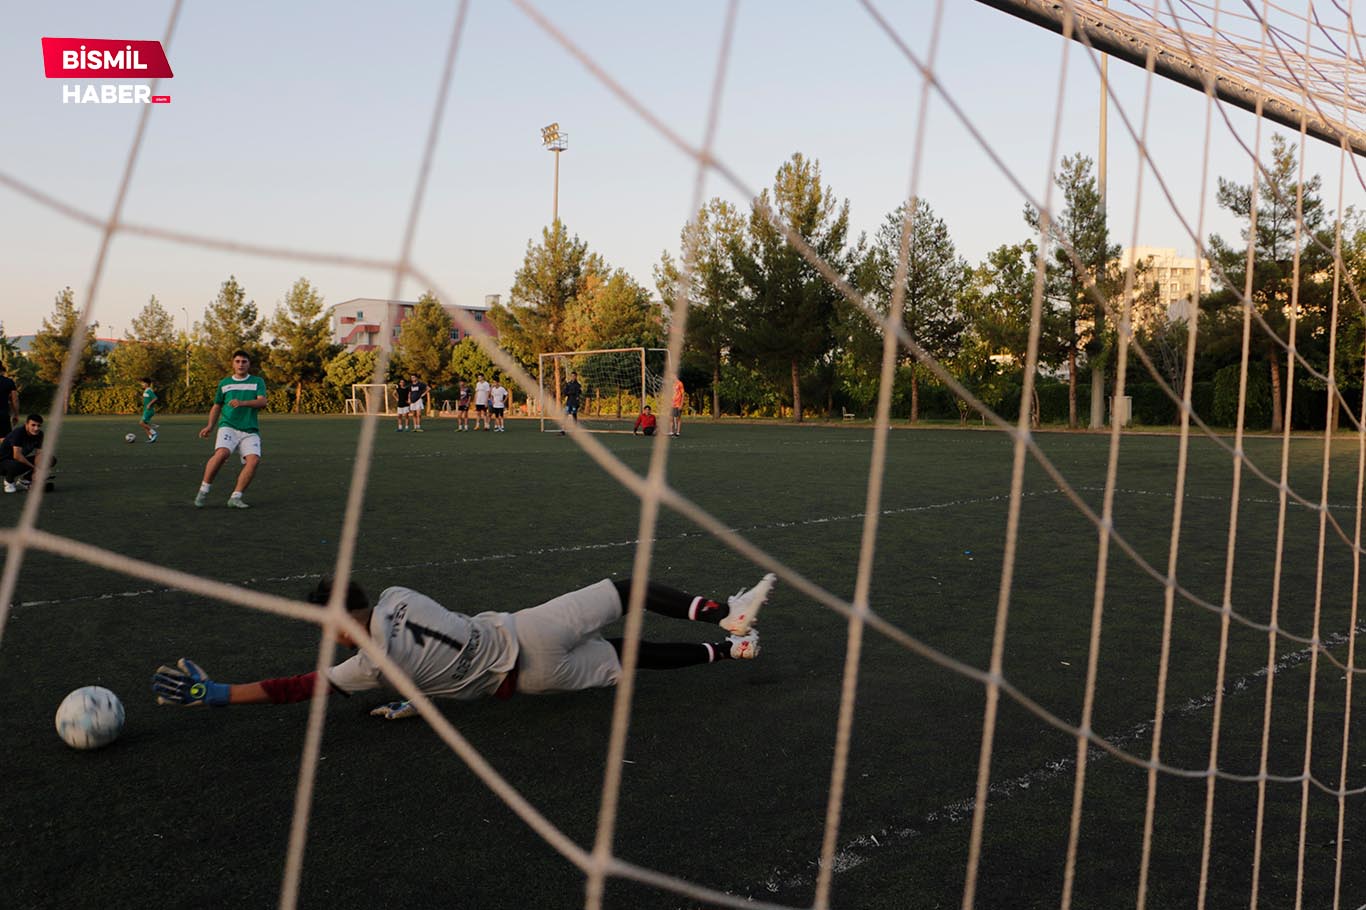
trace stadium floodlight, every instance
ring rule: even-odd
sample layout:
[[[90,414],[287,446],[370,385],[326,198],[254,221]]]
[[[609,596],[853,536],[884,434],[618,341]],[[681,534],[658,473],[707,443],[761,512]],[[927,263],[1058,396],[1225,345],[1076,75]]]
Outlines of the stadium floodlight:
[[[561,131],[558,121],[541,128],[542,143],[544,148],[553,152],[555,159],[552,218],[552,224],[558,224],[558,200],[559,166],[560,153],[567,149],[567,133]]]

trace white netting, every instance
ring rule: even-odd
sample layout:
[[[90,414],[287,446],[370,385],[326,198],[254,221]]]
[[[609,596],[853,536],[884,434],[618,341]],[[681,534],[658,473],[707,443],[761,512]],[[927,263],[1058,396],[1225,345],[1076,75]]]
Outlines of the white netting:
[[[1254,463],[1243,448],[1249,339],[1272,333],[1245,293],[1239,420],[1232,444],[1213,433],[1191,412],[1195,333],[1189,334],[1183,383],[1164,385],[1181,412],[1172,527],[1181,528],[1189,440],[1203,436],[1226,451],[1233,467],[1227,558],[1229,584],[1217,603],[1185,588],[1176,574],[1180,535],[1172,534],[1165,566],[1155,565],[1114,525],[1113,507],[1124,435],[1117,426],[1110,433],[1110,456],[1099,508],[1041,450],[1031,435],[1025,408],[1014,425],[987,407],[923,350],[901,326],[902,299],[898,291],[886,314],[864,305],[861,296],[784,224],[774,220],[792,245],[884,329],[886,338],[854,595],[849,600],[785,565],[667,484],[668,436],[657,436],[646,475],[634,474],[596,439],[567,425],[578,445],[627,490],[640,497],[641,511],[634,575],[648,577],[660,507],[670,508],[757,565],[778,572],[784,586],[848,618],[849,638],[824,837],[812,907],[827,908],[841,840],[841,820],[863,635],[870,630],[945,670],[981,685],[986,694],[963,907],[976,899],[1000,699],[1003,696],[1075,739],[1077,773],[1062,906],[1070,906],[1089,755],[1098,750],[1145,770],[1150,778],[1143,844],[1143,876],[1135,902],[1144,907],[1154,817],[1154,794],[1161,776],[1206,782],[1205,836],[1196,893],[1198,907],[1207,904],[1207,875],[1213,848],[1209,837],[1218,782],[1256,784],[1261,794],[1270,786],[1298,787],[1306,804],[1312,788],[1339,800],[1336,887],[1341,882],[1346,798],[1366,793],[1366,787],[1349,785],[1350,706],[1356,673],[1357,569],[1361,557],[1361,459],[1358,460],[1353,528],[1345,528],[1332,516],[1327,497],[1327,456],[1319,492],[1297,492],[1287,482],[1288,453],[1275,468]],[[985,670],[937,650],[869,608],[897,354],[908,350],[1014,443],[1005,554],[1000,567],[995,632]],[[1208,764],[1178,768],[1163,761],[1162,741],[1169,636],[1164,633],[1154,730],[1144,743],[1115,743],[1100,736],[1090,727],[1110,561],[1123,558],[1164,587],[1164,630],[1170,630],[1171,613],[1178,600],[1212,612],[1222,624]],[[1027,461],[1033,461],[1093,528],[1098,546],[1085,704],[1076,724],[1048,711],[1004,675],[1007,620],[1010,619]],[[1286,776],[1268,772],[1265,760],[1256,775],[1228,773],[1219,764],[1221,705],[1225,689],[1224,651],[1230,624],[1238,623],[1267,634],[1267,709],[1270,713],[1278,648],[1288,641],[1307,647],[1311,666],[1308,701],[1303,706],[1310,731],[1316,703],[1313,682],[1320,659],[1344,671],[1341,776],[1325,781],[1310,772],[1310,740],[1306,739],[1303,772]],[[547,843],[588,876],[585,906],[601,907],[604,883],[610,875],[646,883],[721,907],[776,907],[722,893],[617,858],[613,843],[642,615],[643,587],[637,587],[628,612],[623,683],[618,687],[601,811],[592,849],[580,848],[495,771],[371,641],[361,645],[439,735]],[[1277,497],[1281,523],[1289,506],[1299,503],[1318,515],[1319,561],[1312,628],[1295,633],[1278,627],[1274,610],[1268,624],[1249,617],[1230,597],[1244,476]],[[1275,17],[1294,26],[1263,29],[1270,7],[1239,7],[1238,17],[1259,33],[1253,63],[1240,71],[1254,86],[1278,88],[1303,110],[1337,111],[1323,120],[1351,123],[1358,113],[1351,87],[1361,83],[1360,44],[1349,13],[1336,6],[1312,7],[1302,16],[1275,9]],[[439,127],[469,4],[461,3],[453,30],[399,257],[393,261],[256,246],[229,238],[191,236],[122,220],[132,174],[136,166],[147,121],[145,110],[124,167],[115,202],[106,217],[85,213],[8,174],[0,174],[0,185],[102,233],[78,332],[91,322],[111,239],[121,231],[219,250],[288,258],[299,262],[337,262],[393,271],[394,297],[406,277],[442,291],[409,260]],[[0,591],[0,629],[9,613],[24,553],[34,548],[218,600],[321,624],[318,668],[332,664],[337,630],[364,640],[364,632],[343,610],[339,593],[321,618],[315,608],[125,557],[115,552],[46,533],[35,527],[44,496],[39,482],[27,500],[17,527],[0,532],[8,550]],[[755,194],[713,151],[716,120],[724,88],[737,4],[728,4],[704,140],[695,147],[529,1],[514,4],[635,114],[698,164],[692,212],[702,204],[702,177],[710,170],[744,194]],[[919,192],[925,116],[931,94],[936,94],[1021,193],[1046,216],[1055,210],[1052,181],[1045,180],[1042,194],[1026,188],[1034,183],[1010,171],[963,113],[953,89],[935,80],[942,5],[927,22],[930,51],[923,56],[914,51],[874,4],[862,4],[873,23],[925,79],[918,102],[916,141],[910,155],[909,199]],[[1216,6],[1155,4],[1149,17],[1161,26],[1137,27],[1137,56],[1179,43],[1192,58],[1200,48],[1224,47],[1229,16]],[[324,692],[313,699],[280,906],[294,908],[297,898],[322,730]],[[1349,545],[1351,623],[1333,631],[1319,628],[1324,542],[1332,534]],[[373,410],[362,424],[334,574],[349,577],[377,424]],[[1286,333],[1276,339],[1291,369],[1308,371],[1326,385],[1330,404],[1345,406],[1362,452],[1366,452],[1360,410],[1340,397],[1333,371],[1319,372],[1297,349],[1294,306]],[[1129,369],[1161,374],[1124,331],[1119,334],[1117,393],[1123,394]],[[486,339],[465,313],[455,315],[463,331],[478,338],[498,366],[524,389],[536,382]],[[1333,327],[1339,307],[1360,307],[1357,288],[1341,274],[1342,261],[1334,245]],[[668,374],[680,363],[688,301],[681,294],[672,310]],[[1160,173],[1152,174],[1202,249],[1207,213],[1203,201],[1193,208],[1175,206]],[[1072,34],[1073,14],[1104,18],[1103,8],[1090,3],[1017,4],[1063,12],[1062,30]],[[1042,279],[1036,285],[1026,370],[1026,396],[1037,362]],[[1120,107],[1125,133],[1141,151],[1148,127],[1148,109],[1133,117]],[[1266,150],[1261,126],[1247,146],[1252,185],[1259,184],[1258,162]],[[1227,50],[1201,62],[1211,76],[1226,72]],[[57,399],[65,400],[75,376],[75,360],[68,361]],[[1204,129],[1206,151],[1217,110],[1213,85]],[[1338,199],[1354,162],[1344,140]],[[170,47],[182,5],[177,1],[162,41]],[[58,411],[48,425],[49,446],[61,436],[63,415]],[[1069,101],[1061,78],[1054,105],[1055,120]],[[1134,191],[1136,231],[1145,185],[1141,174]],[[1305,848],[1305,818],[1298,829],[1301,878]],[[1059,156],[1056,133],[1047,159],[1050,173]],[[1110,315],[1123,321],[1130,295]],[[1263,812],[1258,804],[1258,863]],[[1345,661],[1329,649],[1345,643]],[[1130,10],[1130,26],[1144,17]]]

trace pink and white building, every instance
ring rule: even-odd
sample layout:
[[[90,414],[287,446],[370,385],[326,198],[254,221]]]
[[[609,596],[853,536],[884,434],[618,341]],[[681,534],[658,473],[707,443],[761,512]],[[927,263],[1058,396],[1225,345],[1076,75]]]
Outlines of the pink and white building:
[[[372,298],[356,298],[334,305],[331,309],[332,341],[336,344],[343,345],[348,352],[379,350],[393,351],[403,321],[411,315],[417,305],[416,301],[391,300]],[[488,308],[498,301],[498,295],[491,295],[486,298],[486,305],[482,307],[442,305],[454,318],[458,311],[473,317],[483,334],[496,337],[497,329],[488,318]],[[468,335],[458,323],[452,327],[452,345]]]

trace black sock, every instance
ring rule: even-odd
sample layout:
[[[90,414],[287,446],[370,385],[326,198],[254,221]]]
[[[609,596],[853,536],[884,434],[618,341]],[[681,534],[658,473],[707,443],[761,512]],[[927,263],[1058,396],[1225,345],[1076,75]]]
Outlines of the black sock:
[[[730,658],[730,647],[728,642],[716,644],[682,643],[659,643],[640,641],[637,665],[641,669],[667,670],[709,663]],[[619,638],[610,638],[609,642],[616,650],[620,658],[623,648],[623,640]]]
[[[718,624],[729,612],[729,606],[713,600],[685,593],[656,582],[649,582],[646,588],[645,610],[669,617]],[[614,581],[624,612],[629,602],[632,580]]]

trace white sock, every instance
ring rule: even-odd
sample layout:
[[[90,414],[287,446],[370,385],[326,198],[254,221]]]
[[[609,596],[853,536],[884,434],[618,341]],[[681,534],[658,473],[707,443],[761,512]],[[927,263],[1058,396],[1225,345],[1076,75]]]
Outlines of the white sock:
[[[241,499],[243,494],[239,491],[234,491],[230,496],[231,499]]]
[[[207,483],[201,483],[200,490],[201,493],[208,493],[211,489],[211,485]]]

